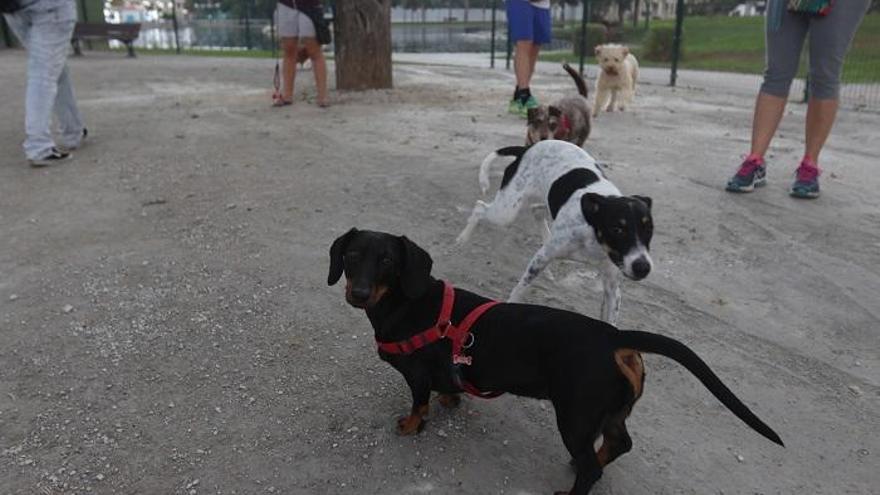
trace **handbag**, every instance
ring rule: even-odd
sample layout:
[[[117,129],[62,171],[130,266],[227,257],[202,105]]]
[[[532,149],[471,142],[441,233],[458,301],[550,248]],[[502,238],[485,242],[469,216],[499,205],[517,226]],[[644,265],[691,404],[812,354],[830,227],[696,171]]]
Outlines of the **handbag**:
[[[0,13],[9,14],[13,13],[19,10],[22,6],[19,0],[0,0]]]
[[[828,15],[833,5],[834,0],[788,0],[788,12],[825,16]]]
[[[298,7],[312,22],[315,29],[317,42],[321,45],[326,45],[332,43],[332,38],[328,23],[324,17],[324,12],[322,6],[318,6],[313,8],[309,7]]]

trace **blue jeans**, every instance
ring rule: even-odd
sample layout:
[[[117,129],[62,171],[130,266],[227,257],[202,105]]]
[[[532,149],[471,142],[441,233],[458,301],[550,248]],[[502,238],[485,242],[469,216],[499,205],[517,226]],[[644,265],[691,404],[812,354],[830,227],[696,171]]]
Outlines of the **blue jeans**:
[[[26,137],[23,146],[26,157],[32,160],[42,159],[49,155],[55,145],[51,130],[51,119],[53,111],[58,120],[61,146],[73,148],[79,146],[84,126],[76,102],[66,62],[70,46],[70,42],[76,20],[76,4],[72,1],[61,4],[39,1],[12,14],[5,14],[6,22],[28,52],[25,131]]]

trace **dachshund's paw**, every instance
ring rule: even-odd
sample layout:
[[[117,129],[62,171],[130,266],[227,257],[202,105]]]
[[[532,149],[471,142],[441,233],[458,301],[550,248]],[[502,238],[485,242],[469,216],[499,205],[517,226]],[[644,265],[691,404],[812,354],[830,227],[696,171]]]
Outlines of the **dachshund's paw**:
[[[406,436],[414,435],[421,432],[424,427],[425,421],[420,415],[410,415],[405,417],[398,419],[398,425],[397,430],[399,435]]]
[[[443,407],[448,408],[454,408],[460,405],[461,401],[460,394],[439,394],[438,401]]]

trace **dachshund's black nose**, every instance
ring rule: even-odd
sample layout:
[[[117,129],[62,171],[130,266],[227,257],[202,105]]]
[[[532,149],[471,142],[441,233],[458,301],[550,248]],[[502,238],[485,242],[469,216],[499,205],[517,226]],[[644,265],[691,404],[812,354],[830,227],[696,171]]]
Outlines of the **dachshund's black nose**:
[[[371,294],[371,291],[369,287],[352,287],[351,292],[351,296],[353,300],[361,302],[368,300]]]

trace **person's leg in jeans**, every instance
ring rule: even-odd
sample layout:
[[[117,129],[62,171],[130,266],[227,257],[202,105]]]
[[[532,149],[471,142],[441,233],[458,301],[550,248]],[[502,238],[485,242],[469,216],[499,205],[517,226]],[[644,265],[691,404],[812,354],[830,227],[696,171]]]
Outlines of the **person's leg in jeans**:
[[[771,28],[768,23],[765,29],[766,43],[766,63],[763,83],[756,100],[753,118],[750,153],[734,176],[728,181],[726,189],[732,192],[749,192],[766,183],[764,156],[777,129],[783,115],[792,81],[797,72],[800,56],[809,26],[809,18],[798,14],[786,13],[783,17],[781,25],[776,29]]]
[[[869,0],[841,0],[827,17],[811,19],[809,35],[810,47],[809,100],[805,126],[805,153],[797,172],[797,176],[791,191],[793,196],[807,198],[817,197],[819,193],[818,178],[819,174],[818,163],[819,155],[829,135],[835,119],[839,102],[840,79],[844,60],[859,25],[869,6]]]
[[[26,138],[23,146],[27,158],[31,160],[39,160],[53,154],[55,146],[51,133],[51,119],[58,91],[59,79],[64,68],[76,17],[76,5],[71,3],[50,11],[41,11],[30,8],[7,17],[11,28],[28,51],[26,103]]]
[[[55,102],[54,111],[59,123],[61,145],[69,149],[75,149],[79,146],[83,138],[84,126],[76,101],[68,68],[65,64],[58,82],[58,91]]]

